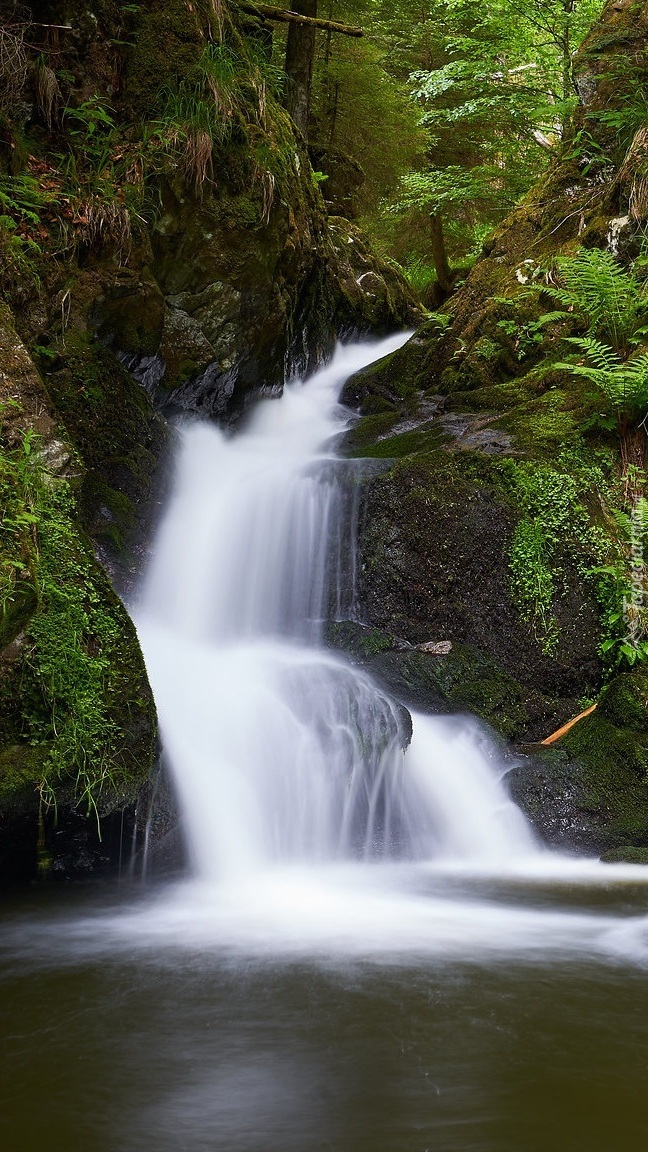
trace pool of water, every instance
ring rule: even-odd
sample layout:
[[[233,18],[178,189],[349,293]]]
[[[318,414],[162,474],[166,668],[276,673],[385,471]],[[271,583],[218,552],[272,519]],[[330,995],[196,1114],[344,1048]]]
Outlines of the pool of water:
[[[0,931],[1,1025],[2,1029],[0,1147],[11,1152],[309,1152],[621,1152],[645,1147],[648,1136],[648,886],[637,869],[553,866],[540,875],[536,862],[533,875],[490,876],[411,866],[332,870],[328,876],[284,873],[255,884],[254,900],[242,887],[225,892],[189,882],[159,889],[35,889],[6,901]]]

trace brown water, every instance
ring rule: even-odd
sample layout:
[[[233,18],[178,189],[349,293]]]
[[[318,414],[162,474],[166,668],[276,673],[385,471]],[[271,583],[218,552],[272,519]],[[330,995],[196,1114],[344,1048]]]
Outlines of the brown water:
[[[277,927],[245,931],[215,914],[205,891],[141,892],[35,890],[6,906],[0,936],[2,1054],[0,1144],[4,1152],[309,1152],[623,1152],[645,1148],[648,1137],[648,965],[647,884],[606,873],[598,882],[420,876],[417,900],[429,902],[445,936],[436,948],[432,935],[393,943],[372,937],[366,949],[349,928],[286,941]],[[439,910],[446,901],[454,913],[452,941]],[[476,908],[495,933],[474,935]],[[546,925],[545,939],[529,930],[528,913]]]

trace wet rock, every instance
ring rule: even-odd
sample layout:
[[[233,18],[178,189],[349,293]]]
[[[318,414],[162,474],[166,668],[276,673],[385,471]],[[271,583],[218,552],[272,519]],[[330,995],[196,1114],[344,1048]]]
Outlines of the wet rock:
[[[558,742],[550,748],[534,748],[526,759],[509,773],[507,779],[512,796],[533,823],[541,837],[553,847],[599,855],[619,849],[648,849],[648,726],[646,722],[648,703],[648,677],[640,672],[616,677],[602,693],[597,709],[578,723]]]
[[[474,712],[508,738],[519,739],[533,722],[533,709],[547,711],[548,705],[536,692],[534,697],[492,660],[468,645],[454,644],[445,654],[434,656],[413,646],[404,639],[380,629],[350,621],[343,621],[328,625],[326,639],[330,645],[345,652],[352,662],[368,670],[391,696],[412,710],[434,714]]]

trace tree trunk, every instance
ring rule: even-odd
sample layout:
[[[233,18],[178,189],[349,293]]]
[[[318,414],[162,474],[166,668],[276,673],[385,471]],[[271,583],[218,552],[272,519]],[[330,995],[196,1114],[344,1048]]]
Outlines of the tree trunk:
[[[432,213],[430,217],[431,223],[431,252],[439,286],[448,295],[453,291],[455,279],[450,267],[446,250],[440,213]]]
[[[290,22],[287,38],[285,65],[287,83],[285,106],[294,123],[307,141],[316,35],[316,26]],[[296,0],[292,7],[296,13],[312,18],[317,18],[317,0]]]

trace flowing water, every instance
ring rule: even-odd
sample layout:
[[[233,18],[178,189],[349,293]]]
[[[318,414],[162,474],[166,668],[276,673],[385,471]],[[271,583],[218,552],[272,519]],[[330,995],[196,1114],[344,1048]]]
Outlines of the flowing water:
[[[333,363],[306,383],[291,383],[281,399],[262,401],[236,436],[197,422],[181,428],[174,488],[134,614],[159,709],[166,760],[177,790],[191,859],[191,876],[157,888],[27,893],[6,910],[0,933],[3,1033],[1,1147],[9,1152],[311,1152],[452,1152],[624,1152],[648,1137],[643,1096],[648,1058],[648,888],[642,869],[574,861],[542,851],[506,794],[501,753],[475,720],[414,715],[411,739],[408,716],[368,676],[322,645],[323,626],[331,618],[357,618],[355,535],[362,465],[337,458],[334,447],[349,418],[336,399],[348,375],[398,345],[400,338],[340,349]]]

